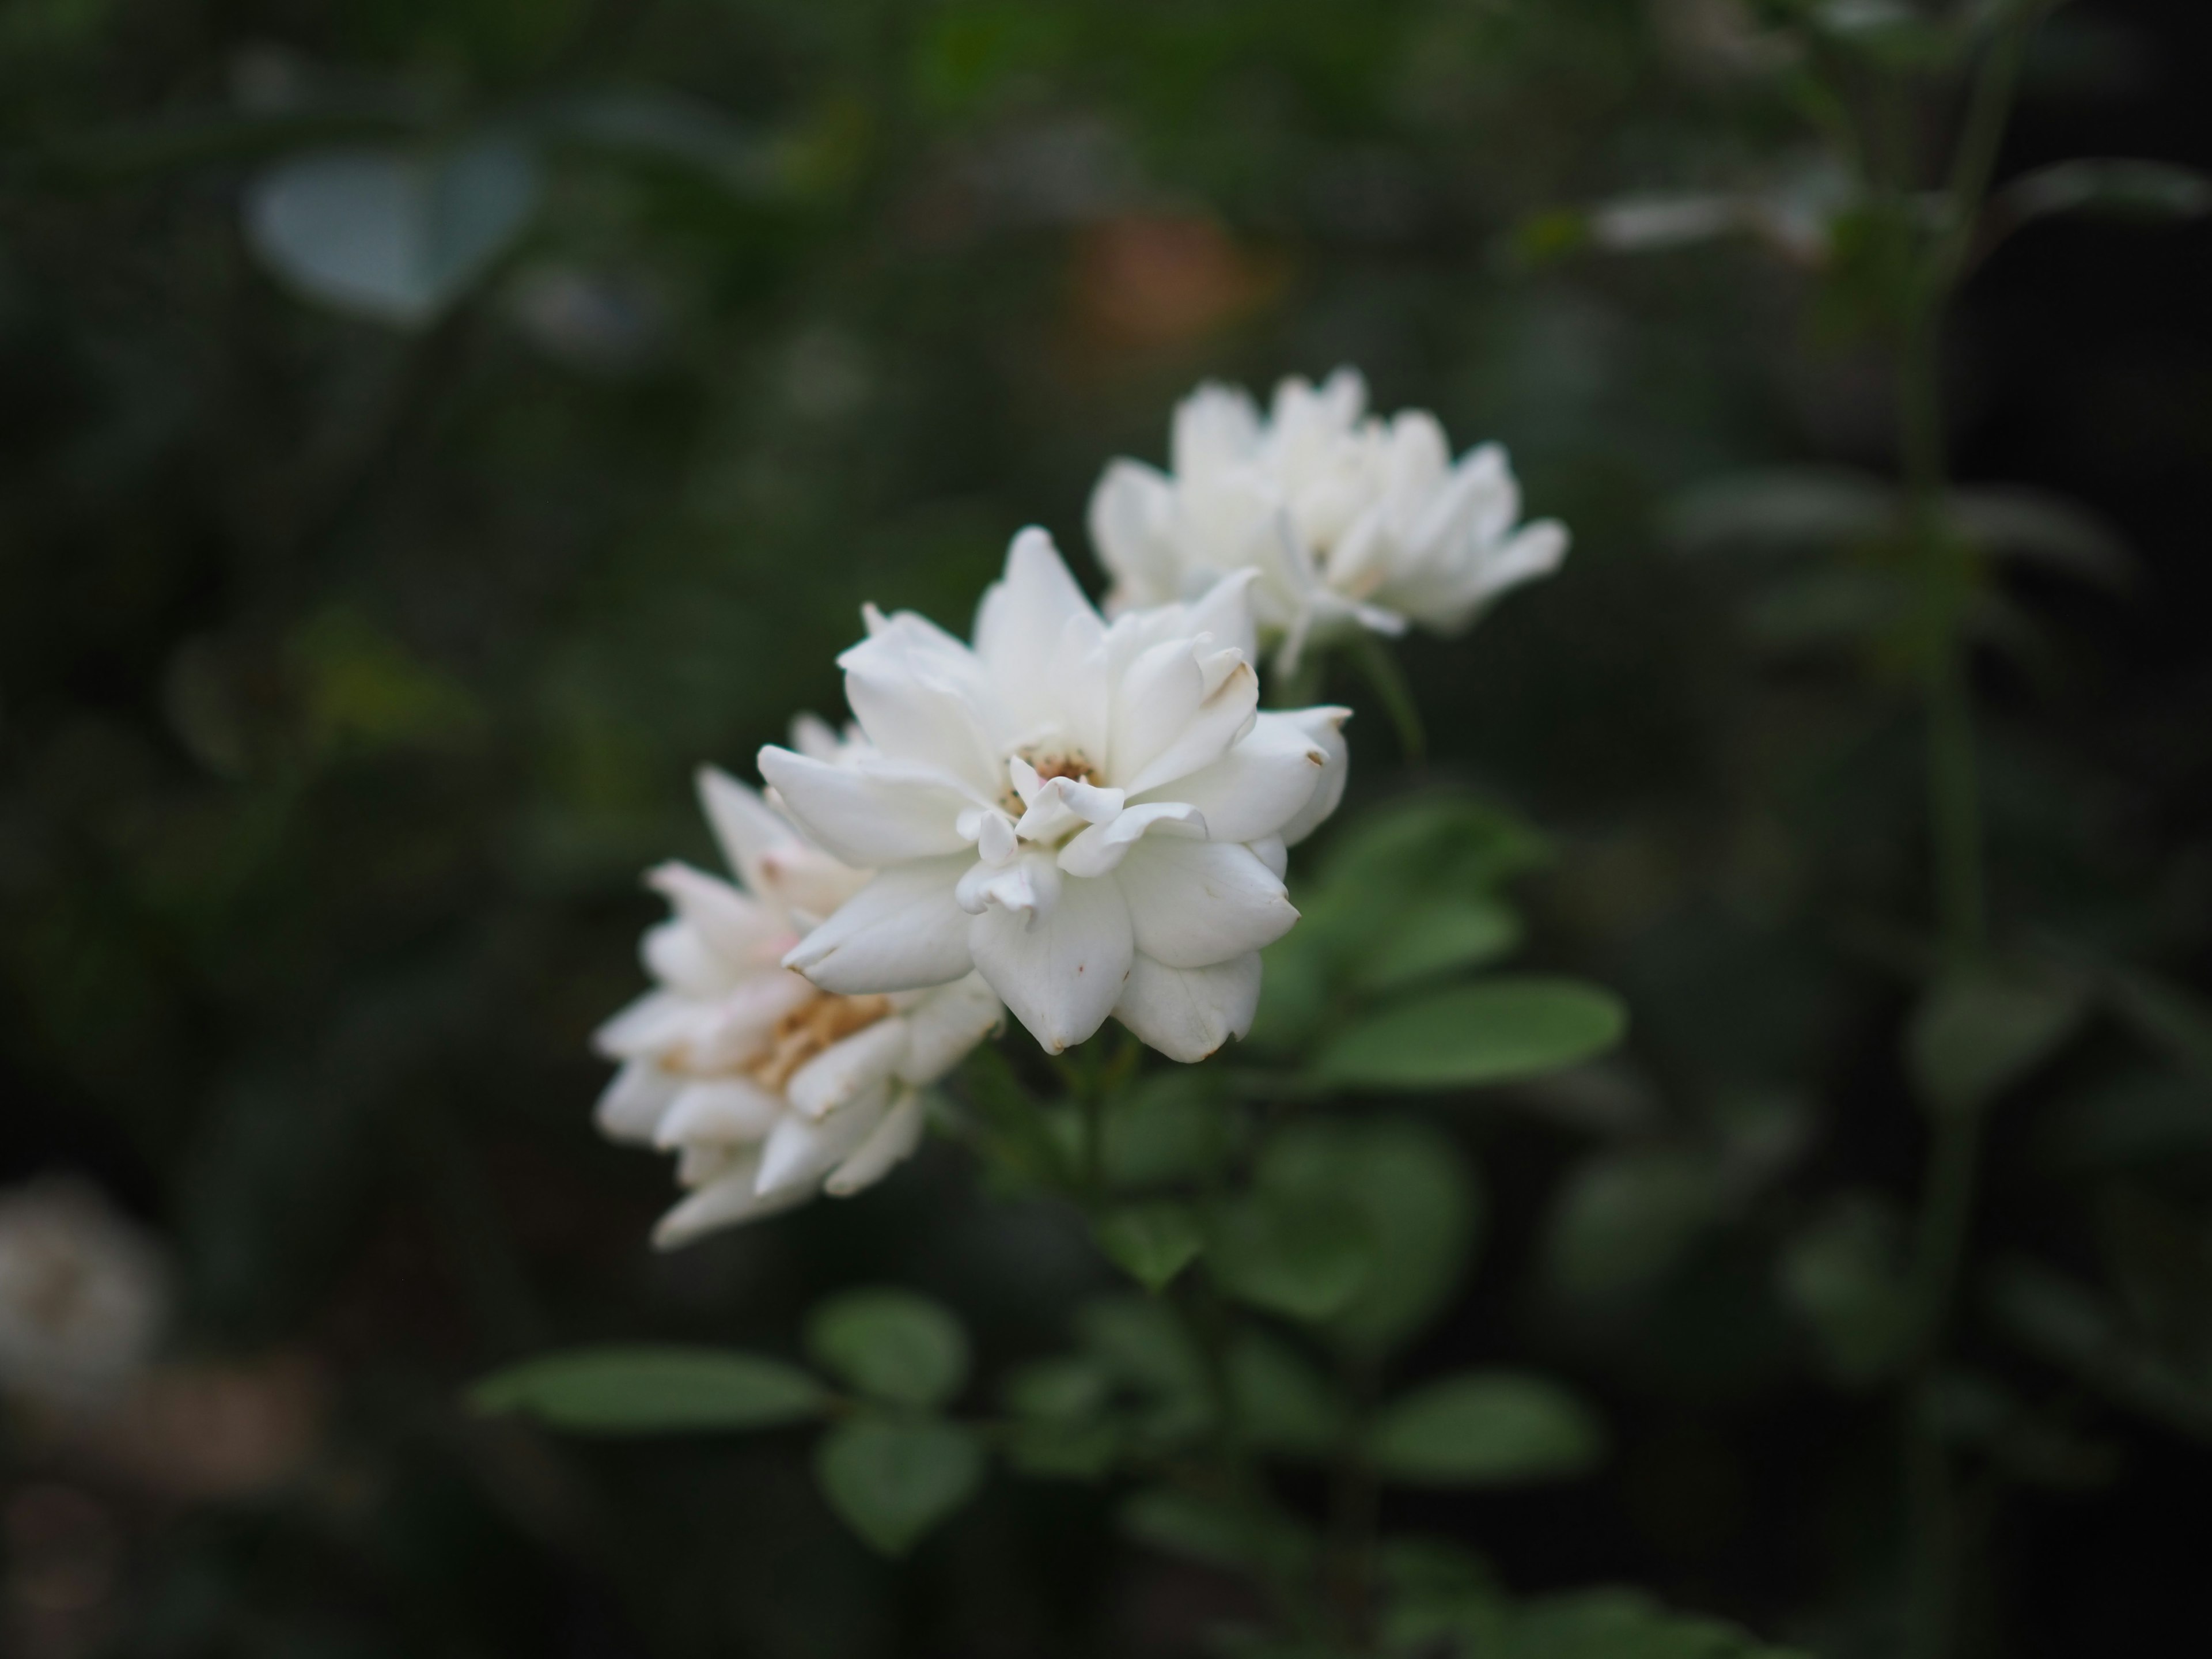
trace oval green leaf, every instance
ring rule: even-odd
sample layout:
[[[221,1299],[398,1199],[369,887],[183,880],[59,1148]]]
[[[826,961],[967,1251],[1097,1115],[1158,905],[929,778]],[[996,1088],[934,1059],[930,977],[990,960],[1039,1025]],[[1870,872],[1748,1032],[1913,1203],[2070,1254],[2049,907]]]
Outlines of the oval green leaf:
[[[546,1356],[504,1370],[478,1382],[469,1392],[469,1403],[480,1413],[519,1413],[563,1430],[612,1434],[637,1434],[767,1428],[820,1416],[828,1395],[815,1377],[782,1361],[742,1352],[677,1346],[639,1346],[598,1348]]]
[[[814,1310],[806,1328],[807,1347],[817,1361],[862,1392],[890,1403],[920,1407],[939,1406],[957,1394],[968,1377],[969,1345],[959,1322],[947,1310],[929,1298],[897,1289],[860,1289],[838,1295]]]
[[[1594,1413],[1560,1386],[1535,1376],[1500,1370],[1467,1373],[1431,1384],[1387,1407],[1370,1432],[1369,1450],[1380,1474],[1411,1484],[1444,1486],[1506,1485],[1571,1476],[1592,1468],[1603,1454],[1603,1431]]]
[[[1197,1219],[1187,1206],[1165,1200],[1126,1207],[1107,1217],[1097,1227],[1097,1242],[1109,1257],[1150,1291],[1158,1291],[1174,1280],[1200,1252],[1204,1242]]]
[[[1502,977],[1442,991],[1387,1011],[1352,1027],[1322,1052],[1313,1070],[1318,1080],[1338,1086],[1413,1090],[1443,1089],[1524,1079],[1553,1072],[1596,1056],[1618,1043],[1626,1027],[1626,1014],[1618,998],[1595,987],[1562,978],[1526,975]]]
[[[871,1547],[889,1556],[901,1556],[969,1500],[981,1483],[986,1464],[982,1449],[969,1431],[940,1420],[913,1423],[865,1419],[842,1424],[824,1437],[817,1450],[815,1472],[830,1507]]]

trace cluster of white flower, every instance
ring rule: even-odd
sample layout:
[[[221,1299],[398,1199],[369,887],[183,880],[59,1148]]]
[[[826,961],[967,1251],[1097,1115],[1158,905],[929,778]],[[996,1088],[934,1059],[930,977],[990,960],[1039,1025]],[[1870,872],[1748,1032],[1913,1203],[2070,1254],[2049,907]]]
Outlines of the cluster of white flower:
[[[644,959],[658,986],[599,1030],[599,1048],[622,1065],[598,1108],[606,1133],[677,1152],[686,1196],[659,1224],[660,1245],[875,1182],[916,1148],[924,1126],[921,1093],[1012,1013],[1051,1053],[1083,1042],[1111,1017],[1171,1059],[1197,1062],[1249,1029],[1261,990],[1261,951],[1297,921],[1284,884],[1288,851],[1337,806],[1347,770],[1341,707],[1261,712],[1256,662],[1264,630],[1285,663],[1344,626],[1462,628],[1498,592],[1557,566],[1566,533],[1550,521],[1515,530],[1519,495],[1501,451],[1486,447],[1453,465],[1440,428],[1425,412],[1365,420],[1364,383],[1345,370],[1318,389],[1286,380],[1267,423],[1244,394],[1206,386],[1177,410],[1173,477],[1116,461],[1092,498],[1091,532],[1116,586],[1102,617],[1041,529],[1019,533],[965,643],[918,616],[866,611],[867,636],[840,658],[855,726],[843,738],[813,720],[758,757],[767,798],[711,769],[699,778],[704,807],[740,886],[677,863],[650,873],[676,915],[646,935]]]
[[[50,1407],[73,1410],[109,1403],[139,1375],[161,1336],[169,1310],[169,1274],[152,1237],[118,1213],[95,1189],[74,1181],[50,1177],[0,1193],[0,1395],[14,1395]]]
[[[1363,627],[1394,635],[1413,623],[1445,635],[1463,631],[1503,592],[1556,569],[1569,546],[1566,528],[1553,520],[1519,526],[1520,491],[1503,448],[1484,444],[1454,463],[1443,427],[1427,410],[1404,410],[1388,421],[1366,415],[1367,387],[1358,372],[1341,368],[1319,388],[1295,377],[1279,384],[1267,418],[1243,391],[1205,384],[1176,410],[1170,475],[1127,459],[1112,462],[1093,493],[1089,514],[1091,540],[1115,582],[1109,610],[1156,605],[1187,598],[1230,573],[1253,568],[1256,617],[1285,669],[1294,667],[1306,644]]]

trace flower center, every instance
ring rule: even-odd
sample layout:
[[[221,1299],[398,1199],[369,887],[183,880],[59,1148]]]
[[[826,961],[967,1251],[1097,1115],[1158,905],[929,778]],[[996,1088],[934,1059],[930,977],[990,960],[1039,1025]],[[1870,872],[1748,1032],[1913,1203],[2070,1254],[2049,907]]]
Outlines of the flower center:
[[[1087,784],[1097,783],[1097,769],[1079,750],[1047,748],[1018,750],[1016,757],[1031,767],[1040,785],[1059,778]],[[999,805],[1018,822],[1028,809],[1018,791],[1010,786],[1002,792]]]
[[[836,1043],[884,1018],[893,1011],[890,998],[881,995],[845,996],[822,993],[783,1014],[775,1024],[767,1054],[746,1068],[747,1074],[767,1089],[781,1091],[799,1068]]]

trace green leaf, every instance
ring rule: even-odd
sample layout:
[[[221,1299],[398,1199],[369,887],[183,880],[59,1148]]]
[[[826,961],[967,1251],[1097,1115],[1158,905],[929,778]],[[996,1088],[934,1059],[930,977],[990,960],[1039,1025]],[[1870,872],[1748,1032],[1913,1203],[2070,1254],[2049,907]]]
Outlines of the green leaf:
[[[1998,1324],[2028,1350],[2071,1374],[2118,1403],[2201,1441],[2212,1442],[2212,1387],[2130,1338],[2119,1315],[2099,1293],[2069,1278],[2032,1265],[2014,1264],[1993,1274],[1988,1291],[1989,1309]]]
[[[2142,970],[2122,969],[2112,975],[2109,994],[2114,1012],[2149,1046],[2202,1083],[2212,1083],[2212,1008],[2195,992]]]
[[[1247,1443],[1260,1450],[1297,1456],[1322,1456],[1334,1449],[1343,1437],[1346,1417],[1344,1405],[1331,1385],[1307,1359],[1282,1340],[1255,1328],[1239,1332],[1227,1355],[1228,1382],[1238,1432]]]
[[[1887,1375],[1899,1355],[1911,1316],[1901,1221],[1878,1196],[1847,1194],[1786,1243],[1777,1266],[1777,1280],[1784,1300],[1812,1331],[1832,1376],[1847,1387],[1866,1386]]]
[[[1595,1300],[1639,1289],[1664,1276],[1718,1216],[1722,1197],[1717,1171],[1705,1160],[1682,1152],[1654,1150],[1604,1155],[1583,1164],[1563,1187],[1549,1222],[1545,1246],[1549,1276],[1571,1299]]]
[[[1135,1419],[1143,1432],[1162,1442],[1177,1444],[1206,1430],[1217,1416],[1205,1360],[1175,1312],[1165,1303],[1145,1295],[1100,1297],[1085,1304],[1076,1317],[1076,1334],[1085,1351],[1117,1382],[1140,1399],[1146,1409]]]
[[[823,1438],[815,1460],[817,1480],[831,1507],[868,1544],[884,1554],[898,1557],[959,1509],[976,1492],[985,1470],[984,1452],[972,1432],[942,1421],[904,1422],[865,1418],[837,1425]]]
[[[1113,1380],[1100,1364],[1082,1356],[1062,1355],[1031,1362],[1012,1371],[1001,1385],[1001,1395],[1010,1409],[1020,1417],[1048,1421],[1082,1421],[1096,1417],[1106,1407]]]
[[[1273,1574],[1298,1571],[1310,1562],[1316,1550],[1310,1534],[1291,1516],[1272,1508],[1217,1499],[1176,1489],[1158,1488],[1133,1494],[1121,1507],[1119,1517],[1123,1530],[1137,1540],[1167,1553],[1220,1567]]]
[[[1687,551],[1743,548],[1765,552],[1798,552],[1853,547],[1878,540],[1894,532],[1899,509],[1895,486],[1870,473],[1834,465],[1763,469],[1725,477],[1682,491],[1665,508],[1661,528],[1668,541]]]
[[[1370,1267],[1358,1291],[1328,1322],[1331,1336],[1360,1352],[1382,1353],[1417,1333],[1449,1301],[1466,1267],[1480,1225],[1482,1194],[1454,1140],[1431,1125],[1410,1121],[1363,1122],[1316,1121],[1292,1126],[1268,1141],[1258,1166],[1257,1184],[1290,1201],[1345,1201],[1360,1212],[1371,1246]]]
[[[1412,908],[1355,969],[1352,983],[1356,990],[1369,996],[1391,991],[1450,970],[1488,965],[1510,953],[1522,941],[1522,927],[1514,911],[1492,897],[1444,896],[1432,904]]]
[[[1368,1448],[1378,1470],[1388,1478],[1413,1484],[1447,1486],[1504,1485],[1577,1475],[1596,1464],[1603,1452],[1603,1431],[1595,1416],[1568,1391],[1541,1377],[1516,1372],[1493,1370],[1466,1373],[1432,1383],[1388,1406],[1370,1430]]]
[[[1936,1111],[1964,1113],[1976,1112],[2035,1070],[2070,1036],[2086,1011],[2086,994],[2079,984],[2020,969],[1992,967],[1954,972],[1938,981],[1921,1000],[1906,1036],[1906,1064],[1922,1100]]]
[[[1166,1200],[1120,1209],[1102,1221],[1096,1231],[1098,1242],[1108,1256],[1148,1289],[1157,1292],[1173,1281],[1201,1252],[1204,1239],[1197,1218],[1188,1206]]]
[[[1236,1125],[1216,1092],[1215,1081],[1204,1068],[1186,1067],[1158,1072],[1139,1079],[1109,1101],[1104,1121],[1104,1164],[1107,1180],[1117,1190],[1134,1190],[1200,1179],[1220,1167],[1233,1148]]]
[[[967,1340],[957,1320],[939,1304],[914,1293],[895,1289],[863,1289],[846,1292],[817,1307],[808,1320],[806,1346],[817,1361],[863,1392],[890,1403],[921,1407],[939,1406],[957,1394],[967,1378],[969,1360]]]
[[[1222,1206],[1213,1214],[1208,1247],[1208,1267],[1226,1293],[1265,1310],[1305,1321],[1323,1321],[1344,1307],[1365,1279],[1374,1253],[1371,1235],[1359,1210],[1339,1196],[1289,1197],[1260,1190]]]
[[[249,184],[245,204],[247,240],[265,264],[300,293],[334,308],[403,327],[422,327],[452,304],[520,232],[540,197],[539,170],[535,155],[509,135],[489,132],[451,149],[367,146],[311,152],[276,163]]]
[[[1514,1613],[1509,1638],[1496,1650],[1501,1659],[1810,1659],[1796,1650],[1767,1646],[1738,1628],[1717,1620],[1669,1612],[1638,1590],[1600,1588],[1528,1602]]]
[[[1626,1029],[1626,1011],[1612,994],[1572,980],[1525,975],[1498,978],[1431,994],[1369,1018],[1346,1033],[1323,1051],[1312,1071],[1324,1083],[1343,1087],[1419,1090],[1462,1087],[1539,1076],[1592,1058],[1617,1043]]]
[[[1111,1473],[1121,1451],[1121,1436],[1113,1424],[1036,1421],[1014,1425],[1004,1444],[1008,1464],[1023,1475],[1036,1479],[1093,1482]]]
[[[2048,492],[2019,487],[1983,487],[1954,489],[1946,495],[1945,512],[1960,536],[1991,553],[2021,559],[2112,590],[2126,591],[2139,574],[2138,562],[2118,529],[2087,507]]]
[[[561,1429],[611,1435],[767,1428],[819,1417],[828,1403],[827,1393],[811,1376],[784,1362],[747,1353],[681,1346],[638,1346],[593,1348],[545,1356],[501,1370],[472,1386],[467,1399],[481,1413],[520,1413]]]

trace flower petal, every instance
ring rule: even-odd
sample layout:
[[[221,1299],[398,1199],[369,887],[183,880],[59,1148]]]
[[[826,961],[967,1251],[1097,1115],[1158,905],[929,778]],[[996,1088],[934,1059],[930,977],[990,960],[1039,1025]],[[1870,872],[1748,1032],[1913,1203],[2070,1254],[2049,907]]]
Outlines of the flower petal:
[[[1025,1027],[1049,1052],[1058,1053],[1094,1034],[1121,994],[1132,960],[1132,932],[1128,909],[1113,878],[1065,881],[1056,902],[1028,914],[993,905],[969,923],[970,945],[977,969]]]
[[[824,1178],[823,1189],[832,1196],[848,1197],[882,1179],[895,1166],[912,1155],[919,1146],[927,1124],[921,1095],[910,1091],[902,1094],[859,1147]]]
[[[811,1194],[804,1187],[764,1197],[754,1190],[758,1160],[749,1155],[713,1182],[695,1191],[661,1218],[652,1234],[653,1245],[663,1251],[678,1248],[721,1227],[760,1218],[796,1206]]]
[[[1172,968],[1206,968],[1263,947],[1287,932],[1298,918],[1281,883],[1248,848],[1235,843],[1151,838],[1130,850],[1111,878],[1127,898],[1137,950]]]
[[[987,589],[977,612],[974,647],[1016,729],[1023,732],[1062,723],[1065,711],[1054,690],[1060,677],[1055,671],[1055,659],[1072,625],[1078,651],[1103,634],[1103,624],[1069,571],[1048,532],[1033,526],[1018,532],[1010,545],[1003,577]]]
[[[641,939],[641,956],[648,972],[661,983],[691,999],[709,1000],[723,994],[746,969],[746,964],[732,963],[711,949],[698,929],[683,920],[672,920],[649,928]]]
[[[902,1016],[908,1030],[909,1047],[898,1074],[908,1084],[924,1086],[939,1079],[1004,1021],[1004,1007],[980,974],[927,993]]]
[[[597,1029],[591,1040],[595,1051],[607,1059],[625,1060],[656,1054],[686,1040],[702,1023],[702,1007],[697,1001],[657,989],[639,997]]]
[[[793,1113],[784,1115],[763,1145],[754,1190],[764,1197],[795,1189],[810,1192],[827,1172],[851,1155],[878,1125],[890,1098],[888,1085],[883,1085],[817,1121]]]
[[[836,1042],[804,1064],[790,1079],[786,1091],[791,1106],[806,1117],[817,1120],[844,1106],[895,1074],[908,1052],[909,1032],[904,1021],[887,1017]]]
[[[760,859],[772,849],[799,842],[798,833],[768,805],[759,793],[714,766],[701,766],[695,774],[695,787],[726,860],[740,878],[744,887],[757,896],[764,896],[760,872]]]
[[[829,851],[851,866],[873,868],[958,852],[964,845],[957,827],[960,813],[974,803],[954,780],[932,769],[877,759],[830,765],[770,744],[760,751],[759,768],[792,814]]]
[[[634,1059],[625,1061],[601,1094],[594,1109],[594,1121],[602,1133],[617,1141],[651,1144],[657,1125],[677,1097],[681,1081],[650,1059]]]
[[[1095,825],[1075,836],[1061,848],[1056,862],[1067,875],[1081,878],[1098,877],[1117,867],[1131,847],[1149,832],[1204,840],[1209,834],[1208,820],[1195,808],[1180,802],[1160,802],[1127,810],[1109,823]]]
[[[714,952],[735,966],[775,958],[790,928],[784,918],[728,883],[679,862],[668,860],[647,872],[647,884],[666,897],[684,922],[696,929]]]
[[[1163,787],[1155,795],[1188,803],[1203,811],[1210,839],[1239,843],[1275,835],[1307,807],[1328,772],[1331,754],[1326,745],[1314,738],[1302,713],[1267,712],[1256,715],[1252,729],[1213,764]]]
[[[914,617],[901,615],[885,630],[842,653],[848,700],[860,725],[882,759],[936,769],[981,802],[994,797],[1000,740],[997,701],[983,668],[964,647]]]
[[[1279,830],[1279,837],[1286,845],[1294,845],[1307,836],[1334,811],[1343,795],[1348,777],[1348,746],[1341,729],[1351,711],[1340,708],[1324,706],[1291,712],[1287,715],[1328,756],[1322,776],[1307,804]]]
[[[769,1134],[785,1114],[785,1103],[781,1097],[744,1078],[721,1078],[690,1082],[683,1088],[654,1132],[654,1144],[666,1151],[696,1141],[737,1143],[756,1141]]]
[[[1087,511],[1087,526],[1094,551],[1115,583],[1112,600],[1120,606],[1146,607],[1170,603],[1180,597],[1181,569],[1172,536],[1175,502],[1172,483],[1152,466],[1124,459],[1111,461],[1091,493]]]
[[[1177,1060],[1193,1064],[1211,1055],[1232,1037],[1242,1037],[1250,1030],[1261,986],[1261,959],[1256,951],[1205,969],[1172,969],[1140,952],[1134,958],[1130,976],[1114,1012],[1142,1042]]]
[[[1136,775],[1118,779],[1128,795],[1140,794],[1216,762],[1249,727],[1258,703],[1259,678],[1249,662],[1239,661],[1219,688],[1198,706],[1179,733],[1146,760]]]
[[[972,969],[967,936],[968,921],[953,896],[960,875],[975,864],[971,853],[956,857],[923,860],[886,870],[792,950],[784,961],[823,991],[853,995],[920,988],[957,980]]]

